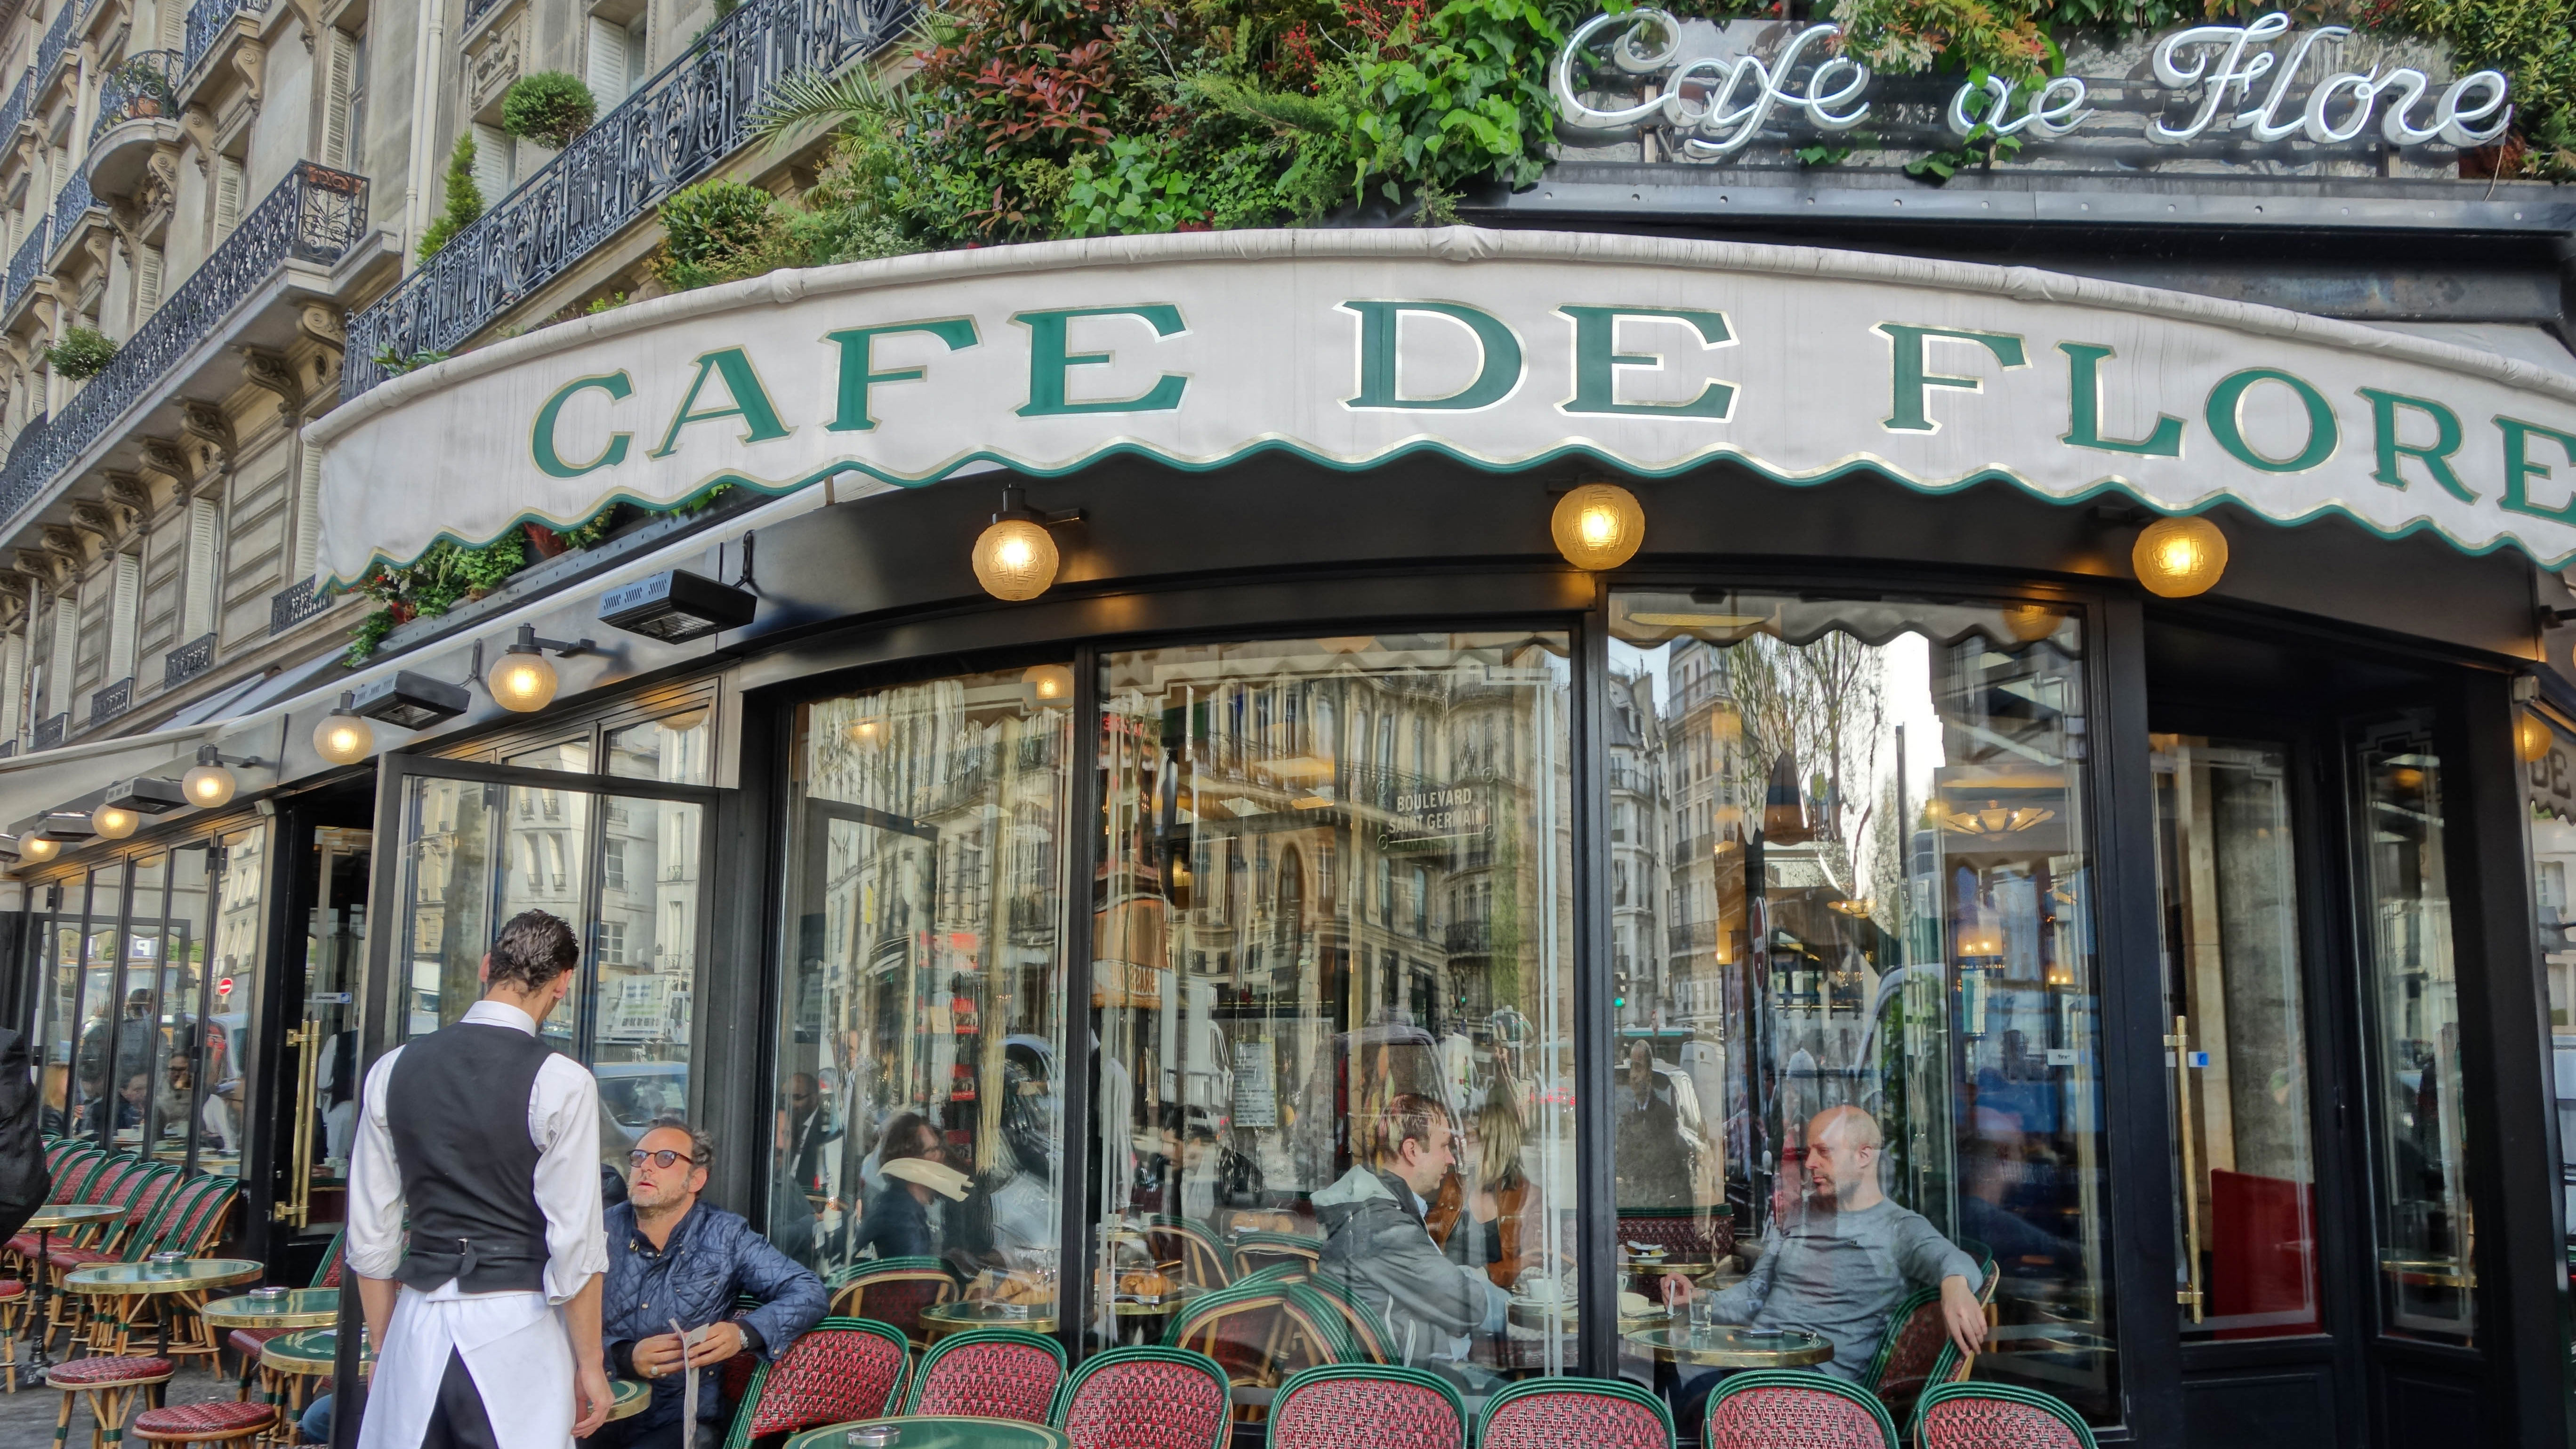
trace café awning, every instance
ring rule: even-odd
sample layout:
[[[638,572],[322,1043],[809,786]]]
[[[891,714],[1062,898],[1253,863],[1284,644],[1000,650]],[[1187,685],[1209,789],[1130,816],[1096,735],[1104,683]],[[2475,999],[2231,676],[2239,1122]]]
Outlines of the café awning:
[[[1452,228],[1195,233],[953,251],[768,276],[627,306],[508,340],[386,383],[309,427],[323,448],[322,569],[342,585],[448,538],[478,546],[527,521],[568,528],[620,500],[667,508],[725,482],[778,493],[850,473],[906,487],[998,466],[1045,477],[1126,452],[1201,471],[1271,448],[1354,470],[1432,449],[1500,471],[1574,454],[1649,476],[1730,460],[1786,484],[1820,483],[1865,468],[1933,493],[1998,479],[2059,503],[2122,493],[2165,513],[2230,501],[2282,524],[2338,513],[2390,537],[2428,528],[2467,552],[2514,546],[2552,567],[2576,556],[2576,376],[2521,357],[2271,308],[2031,270],[1744,243]]]

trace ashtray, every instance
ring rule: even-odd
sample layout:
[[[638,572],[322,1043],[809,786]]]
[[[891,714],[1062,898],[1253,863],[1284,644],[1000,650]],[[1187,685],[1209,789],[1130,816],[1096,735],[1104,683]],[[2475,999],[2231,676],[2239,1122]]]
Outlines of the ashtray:
[[[850,1449],[888,1449],[898,1443],[900,1431],[897,1426],[885,1424],[874,1424],[851,1429],[845,1437]]]
[[[278,1286],[264,1286],[250,1290],[247,1296],[264,1306],[284,1301],[289,1290]]]

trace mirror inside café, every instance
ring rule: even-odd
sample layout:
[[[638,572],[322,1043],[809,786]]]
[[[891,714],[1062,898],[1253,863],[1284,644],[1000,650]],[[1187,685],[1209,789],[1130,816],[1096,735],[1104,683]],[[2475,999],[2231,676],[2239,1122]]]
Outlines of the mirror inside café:
[[[1092,886],[1096,1225],[1091,1344],[1164,1342],[1208,1352],[1251,1394],[1313,1364],[1374,1358],[1473,1381],[1575,1371],[1569,639],[1552,632],[1401,633],[1177,646],[1108,654],[1101,665],[1102,867]]]
[[[2099,1424],[2119,1417],[2111,1317],[2086,719],[2088,644],[2080,616],[2044,605],[1720,591],[1614,593],[1607,737],[1614,968],[1614,1167],[1622,1280],[1621,1373],[1671,1394],[1684,1417],[1697,1413],[1710,1373],[1672,1352],[1676,1338],[1752,1343],[1774,1362],[1858,1378],[1905,1323],[1967,1293],[1987,1325],[1974,1373],[2054,1392]]]

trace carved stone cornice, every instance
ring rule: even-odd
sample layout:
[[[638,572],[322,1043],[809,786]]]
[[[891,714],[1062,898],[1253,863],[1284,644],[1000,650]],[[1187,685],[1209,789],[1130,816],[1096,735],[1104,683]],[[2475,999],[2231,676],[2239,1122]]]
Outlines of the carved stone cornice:
[[[344,315],[340,308],[321,301],[308,301],[301,307],[298,317],[299,330],[306,336],[337,353],[346,349]]]
[[[185,449],[178,441],[159,437],[146,436],[138,439],[142,466],[171,478],[182,485],[190,483],[195,478],[195,471],[191,466]]]
[[[218,133],[215,116],[203,105],[191,104],[184,109],[179,118],[181,129],[194,144],[196,164],[202,175],[209,171],[212,157],[216,154]]]
[[[60,593],[66,575],[76,572],[83,560],[57,552],[51,547],[40,546],[33,548],[19,548],[12,551],[19,571],[40,580],[48,590]]]
[[[264,43],[246,36],[234,46],[230,58],[231,65],[242,78],[249,106],[255,114],[261,105],[265,52]]]
[[[46,525],[40,530],[41,548],[43,552],[61,561],[64,571],[74,573],[87,566],[89,555],[80,533],[71,527],[59,525]]]
[[[218,404],[183,398],[180,403],[183,430],[188,436],[204,443],[219,456],[229,456],[235,446],[235,437],[229,418]]]
[[[137,520],[133,509],[122,504],[103,500],[78,500],[71,505],[71,523],[74,528],[97,537],[106,548],[113,548],[131,532]]]
[[[241,346],[234,349],[243,361],[246,382],[278,395],[284,411],[293,416],[301,406],[307,392],[288,358],[269,350],[250,346]]]
[[[156,510],[156,491],[148,480],[135,473],[112,472],[107,474],[104,487],[106,496],[111,500],[147,517]]]

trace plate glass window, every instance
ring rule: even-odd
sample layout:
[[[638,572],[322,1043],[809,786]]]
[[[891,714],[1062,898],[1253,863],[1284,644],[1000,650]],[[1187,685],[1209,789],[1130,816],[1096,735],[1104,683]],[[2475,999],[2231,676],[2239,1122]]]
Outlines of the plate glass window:
[[[1368,1358],[1486,1376],[1572,1371],[1574,1171],[1568,638],[1561,633],[1409,633],[1172,647],[1114,654],[1102,663],[1103,862],[1093,886],[1092,1020],[1100,1046],[1093,1344],[1164,1340],[1211,1353],[1246,1390],[1315,1364]],[[1219,1295],[1239,1277],[1282,1265],[1299,1273]]]
[[[1071,700],[1042,697],[1023,670],[934,679],[813,702],[798,710],[791,779],[785,967],[776,1037],[768,1227],[774,1243],[836,1284],[834,1311],[877,1318],[929,1337],[922,1314],[950,1314],[942,1331],[981,1325],[1052,1331],[1061,1222],[1056,1191],[1064,1136],[1057,1085],[1065,1060],[1062,989]],[[977,1279],[961,1300],[937,1257]]]
[[[1991,1301],[1995,1322],[1977,1376],[2046,1388],[2100,1423],[2117,1419],[2087,761],[2087,640],[2080,619],[2053,608],[1702,591],[1613,595],[1607,745],[1611,820],[1615,1170],[1625,1305],[1641,1322],[1622,1331],[1622,1372],[1644,1381],[1680,1367],[1682,1413],[1694,1413],[1707,1381],[1671,1337],[1796,1325],[1823,1330],[1826,1372],[1861,1381],[1912,1312],[1936,1312],[1945,1280]],[[1688,1280],[1693,1321],[1656,1322]]]

